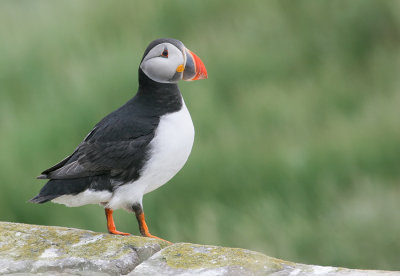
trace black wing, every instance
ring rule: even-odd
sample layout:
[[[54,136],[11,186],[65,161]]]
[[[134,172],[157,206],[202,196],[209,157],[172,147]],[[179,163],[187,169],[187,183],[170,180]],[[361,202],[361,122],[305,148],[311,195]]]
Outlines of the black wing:
[[[71,179],[106,174],[110,174],[110,176],[125,179],[136,178],[138,171],[142,166],[146,158],[146,149],[154,134],[150,134],[131,140],[123,141],[101,142],[83,142],[71,156],[57,165],[43,172],[47,179]]]
[[[111,177],[124,181],[130,181],[138,178],[140,170],[144,164],[147,158],[148,145],[154,136],[155,130],[159,121],[159,117],[143,116],[139,116],[127,106],[123,106],[106,117],[100,122],[96,126],[70,156],[66,158],[59,163],[44,171],[38,178],[45,179],[72,179],[102,175],[107,174]]]

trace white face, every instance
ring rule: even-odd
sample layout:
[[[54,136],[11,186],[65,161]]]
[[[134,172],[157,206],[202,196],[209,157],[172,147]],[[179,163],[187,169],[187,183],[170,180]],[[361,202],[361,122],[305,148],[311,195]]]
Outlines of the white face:
[[[182,72],[185,66],[186,59],[183,53],[175,46],[169,43],[161,43],[151,49],[147,55],[146,55],[141,64],[140,67],[147,77],[148,77],[154,81],[162,83],[176,83],[182,79],[183,74]]]

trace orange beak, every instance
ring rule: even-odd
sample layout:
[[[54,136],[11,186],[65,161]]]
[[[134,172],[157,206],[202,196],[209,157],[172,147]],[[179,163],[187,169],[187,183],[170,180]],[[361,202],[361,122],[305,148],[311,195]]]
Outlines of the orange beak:
[[[185,47],[186,57],[186,63],[185,68],[183,72],[183,80],[189,81],[202,79],[206,79],[208,78],[207,71],[204,64],[198,56],[196,55],[191,51],[186,48]]]

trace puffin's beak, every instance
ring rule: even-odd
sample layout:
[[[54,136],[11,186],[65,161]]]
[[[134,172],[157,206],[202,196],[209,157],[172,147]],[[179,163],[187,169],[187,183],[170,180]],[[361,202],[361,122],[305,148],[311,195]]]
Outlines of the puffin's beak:
[[[183,80],[188,81],[203,79],[207,79],[208,75],[207,76],[207,71],[204,65],[204,64],[199,57],[192,52],[186,48],[185,47],[186,57],[186,63],[185,68],[183,72]]]

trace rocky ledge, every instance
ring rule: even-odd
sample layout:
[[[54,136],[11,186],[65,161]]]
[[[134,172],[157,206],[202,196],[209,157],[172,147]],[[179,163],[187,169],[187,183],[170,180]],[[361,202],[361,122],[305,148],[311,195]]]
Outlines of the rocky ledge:
[[[0,275],[121,275],[276,275],[302,276],[307,275],[366,275],[399,276],[400,272],[360,270],[299,264],[270,257],[260,253],[243,249],[183,243],[169,244],[163,241],[135,236],[118,236],[83,230],[59,227],[31,225],[5,222],[0,222]]]

